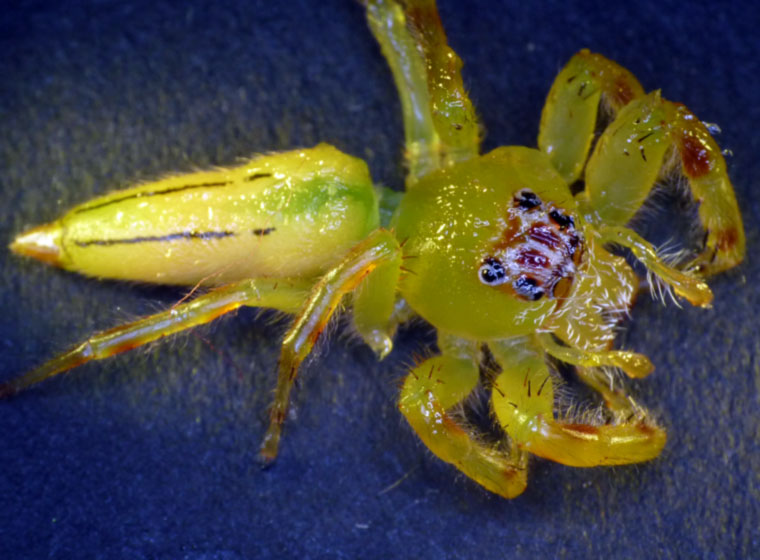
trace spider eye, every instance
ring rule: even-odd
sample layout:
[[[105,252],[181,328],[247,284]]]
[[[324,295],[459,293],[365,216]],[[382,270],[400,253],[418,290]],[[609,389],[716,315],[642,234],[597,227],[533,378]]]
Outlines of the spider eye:
[[[572,217],[561,213],[556,210],[552,210],[549,214],[549,216],[554,223],[556,223],[561,229],[565,229],[569,226],[574,226],[574,221]]]
[[[517,193],[514,198],[516,206],[528,210],[539,206],[543,203],[538,196],[531,191],[527,189],[523,189]]]
[[[506,272],[501,262],[496,259],[489,257],[484,261],[479,270],[479,277],[481,282],[487,285],[498,285],[505,282]]]
[[[528,276],[523,275],[513,282],[513,287],[518,295],[523,297],[531,301],[538,301],[544,294],[543,289],[539,288],[536,280]]]

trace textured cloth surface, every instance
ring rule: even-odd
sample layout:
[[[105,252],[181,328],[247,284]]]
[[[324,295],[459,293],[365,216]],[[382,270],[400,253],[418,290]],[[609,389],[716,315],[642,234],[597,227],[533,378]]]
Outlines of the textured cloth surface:
[[[756,9],[736,3],[662,1],[618,4],[595,2],[442,2],[439,8],[452,45],[465,61],[465,79],[486,129],[485,150],[508,144],[534,145],[543,100],[557,71],[576,50],[586,46],[630,68],[648,90],[661,88],[667,98],[686,103],[701,119],[721,125],[720,144],[734,154],[727,160],[747,228],[748,258],[740,268],[711,280],[716,299],[712,310],[665,306],[640,296],[621,343],[649,356],[658,369],[632,388],[669,430],[669,441],[661,457],[648,465],[577,470],[539,460],[532,461],[528,491],[511,502],[490,495],[424,450],[395,408],[397,384],[407,366],[432,343],[428,328],[403,328],[392,357],[378,364],[367,348],[336,331],[302,375],[277,464],[263,472],[254,463],[274,382],[281,319],[249,310],[150,348],[85,367],[0,404],[3,430],[0,442],[0,556],[4,558],[578,558],[749,558],[760,551],[758,387],[760,383],[757,261],[760,163],[760,75]],[[328,142],[368,161],[375,181],[399,188],[403,185],[400,111],[391,78],[357,3],[346,0],[287,2],[174,3],[128,1],[114,2],[16,3],[0,12],[0,189],[2,246],[25,227],[54,219],[64,210],[95,195],[167,173],[232,163],[249,154]],[[0,255],[0,337],[3,379],[19,374],[92,333],[172,305],[185,291],[96,281],[58,271],[1,250]]]

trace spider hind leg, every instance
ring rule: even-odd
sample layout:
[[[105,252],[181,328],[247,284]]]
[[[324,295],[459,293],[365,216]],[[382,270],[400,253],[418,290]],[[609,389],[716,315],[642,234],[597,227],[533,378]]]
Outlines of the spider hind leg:
[[[211,321],[242,306],[268,307],[288,312],[297,310],[308,293],[311,282],[303,280],[266,278],[245,280],[223,286],[159,313],[96,334],[70,350],[59,355],[23,375],[0,384],[0,398],[7,398],[32,385],[93,360],[101,360],[117,354],[131,350],[164,337]]]

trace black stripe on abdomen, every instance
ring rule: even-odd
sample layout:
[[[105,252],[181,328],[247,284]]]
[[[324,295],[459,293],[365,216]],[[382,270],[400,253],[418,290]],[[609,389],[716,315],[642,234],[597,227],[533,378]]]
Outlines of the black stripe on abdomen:
[[[186,185],[168,188],[156,191],[146,191],[132,194],[75,210],[74,213],[78,214],[101,208],[127,200],[139,198],[143,198],[202,188],[217,188],[227,186],[236,183],[233,181],[223,181],[221,182],[212,182]],[[271,173],[258,173],[245,178],[245,181],[252,181],[263,178],[272,177]]]
[[[110,246],[124,244],[132,244],[158,242],[168,242],[180,240],[206,240],[217,239],[235,236],[236,232],[226,231],[210,231],[206,232],[181,232],[168,234],[160,236],[141,236],[129,238],[113,239],[94,239],[83,241],[75,241],[75,244],[80,247],[99,246]]]

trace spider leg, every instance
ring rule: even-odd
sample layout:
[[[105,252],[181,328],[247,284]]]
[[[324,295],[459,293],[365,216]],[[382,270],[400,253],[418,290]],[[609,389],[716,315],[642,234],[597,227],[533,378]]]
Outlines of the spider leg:
[[[634,418],[641,420],[645,418],[647,413],[645,409],[636,403],[636,401],[621,388],[615,384],[614,378],[607,372],[600,368],[594,367],[576,367],[576,371],[581,381],[599,393],[603,398],[606,406],[613,414],[616,421],[629,421]]]
[[[654,184],[671,161],[668,154],[676,154],[694,199],[699,205],[699,218],[706,232],[705,248],[688,267],[703,274],[713,274],[737,265],[744,258],[745,240],[741,217],[720,149],[702,122],[683,105],[664,100],[658,91],[646,95],[636,78],[626,69],[600,55],[583,50],[572,58],[554,81],[542,113],[538,143],[568,184],[580,179],[585,165],[586,190],[578,195],[579,202],[585,203],[588,216],[599,223],[626,225],[648,197]],[[588,157],[594,137],[600,103],[611,112],[614,120],[598,140],[592,154]]]
[[[479,350],[477,342],[461,342],[455,345],[441,336],[439,331],[439,344],[443,354],[426,360],[410,371],[404,382],[399,403],[399,408],[419,437],[432,452],[441,459],[456,466],[461,471],[490,491],[507,498],[515,497],[524,491],[527,482],[526,465],[527,455],[515,448],[508,452],[486,445],[452,417],[449,410],[468,396],[479,381]]]
[[[538,140],[539,148],[547,154],[555,167],[569,185],[580,178],[594,137],[600,102],[615,114],[633,99],[644,95],[644,90],[636,78],[627,70],[609,59],[584,49],[572,57],[555,79],[542,112]]]
[[[305,299],[312,282],[307,280],[279,279],[264,278],[244,280],[215,289],[188,302],[177,305],[167,310],[94,335],[74,348],[50,360],[22,376],[0,384],[0,398],[9,397],[30,386],[58,374],[93,360],[99,360],[130,350],[161,338],[211,321],[242,306],[269,307],[288,312],[296,311]]]
[[[622,369],[629,377],[636,378],[646,377],[653,371],[654,367],[650,360],[644,355],[633,352],[616,350],[604,351],[590,351],[561,345],[556,342],[551,334],[547,333],[537,335],[538,342],[545,352],[559,360],[572,365],[588,367],[613,366]]]
[[[688,267],[702,274],[716,273],[737,265],[743,258],[745,250],[745,237],[740,213],[720,149],[703,124],[684,106],[663,99],[657,91],[628,103],[601,136],[588,162],[585,176],[586,190],[578,195],[578,199],[587,209],[587,213],[600,223],[612,225],[626,225],[641,207],[664,168],[669,168],[670,154],[675,155],[695,201],[699,204],[698,215],[706,234],[703,250]]]
[[[555,419],[553,414],[554,402],[552,379],[542,351],[525,338],[488,344],[502,370],[493,385],[492,401],[495,413],[502,427],[520,448],[536,455],[570,466],[584,467],[627,464],[651,460],[659,454],[666,441],[665,431],[647,420],[644,414],[632,419],[619,419],[619,423],[599,426],[581,423],[573,423]]]
[[[478,119],[463,86],[460,70],[462,62],[448,45],[434,0],[408,0],[404,2],[389,0],[365,0],[369,25],[391,69],[401,101],[409,172],[407,182],[410,187],[420,177],[434,170],[478,155],[480,138]]]
[[[382,360],[393,350],[392,338],[398,323],[396,315],[397,299],[396,294],[401,271],[402,256],[400,250],[396,255],[378,266],[357,288],[353,303],[353,318],[354,324],[361,337]]]
[[[286,334],[282,345],[278,369],[278,377],[274,401],[270,411],[270,424],[263,441],[260,452],[261,459],[268,463],[273,461],[277,455],[282,426],[288,408],[289,396],[300,366],[311,351],[343,297],[357,288],[360,283],[378,268],[382,271],[388,270],[382,266],[389,262],[400,262],[400,247],[392,233],[383,229],[378,229],[353,248],[340,263],[321,278],[304,304],[294,323]]]
[[[665,264],[658,256],[653,246],[632,230],[624,227],[603,226],[598,229],[603,243],[612,243],[628,248],[639,261],[666,283],[673,288],[676,294],[683,297],[693,305],[704,307],[709,306],[713,297],[710,289],[706,282],[696,275],[678,270]]]

